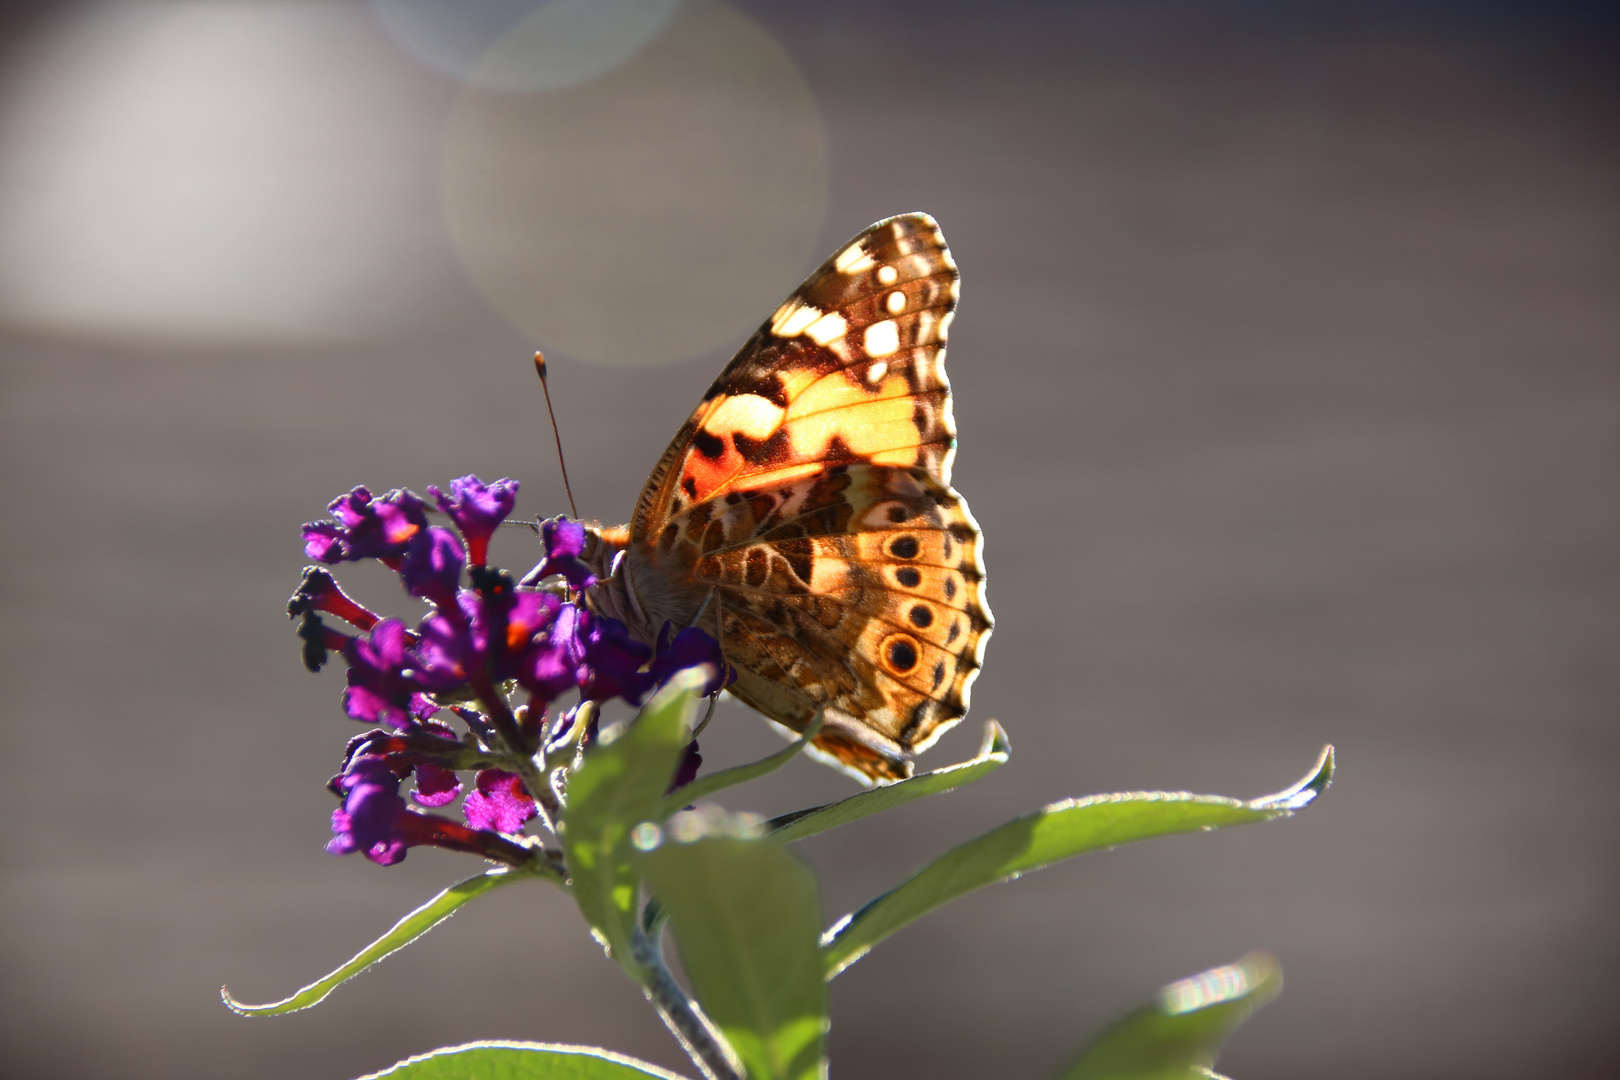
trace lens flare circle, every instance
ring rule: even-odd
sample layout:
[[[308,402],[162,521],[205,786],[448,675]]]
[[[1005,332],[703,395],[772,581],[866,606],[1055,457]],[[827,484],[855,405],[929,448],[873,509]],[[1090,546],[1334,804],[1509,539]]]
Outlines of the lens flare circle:
[[[493,92],[529,93],[560,89],[589,81],[623,64],[656,38],[680,5],[680,0],[368,0],[372,13],[397,44],[430,68]]]
[[[471,280],[491,305],[545,352],[610,366],[650,366],[690,357],[740,340],[800,277],[816,251],[827,201],[828,154],[820,113],[804,80],[783,48],[760,25],[718,0],[687,0],[660,36],[632,60],[602,78],[562,91],[517,95],[467,87],[453,112],[444,144],[441,178],[446,228]]]

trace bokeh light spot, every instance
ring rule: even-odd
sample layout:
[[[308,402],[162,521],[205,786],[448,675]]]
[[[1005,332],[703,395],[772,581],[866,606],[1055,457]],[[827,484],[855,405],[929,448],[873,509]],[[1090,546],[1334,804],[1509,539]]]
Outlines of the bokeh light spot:
[[[429,67],[491,91],[519,93],[559,89],[598,77],[628,60],[658,35],[680,4],[680,0],[369,0],[372,11],[396,42]]]
[[[659,37],[633,59],[602,78],[559,92],[513,95],[468,87],[454,112],[446,138],[442,177],[447,225],[469,275],[488,301],[536,344],[591,363],[642,367],[681,359],[736,341],[773,310],[815,253],[826,209],[828,157],[820,113],[793,61],[770,34],[749,18],[716,0],[692,0],[682,6]]]

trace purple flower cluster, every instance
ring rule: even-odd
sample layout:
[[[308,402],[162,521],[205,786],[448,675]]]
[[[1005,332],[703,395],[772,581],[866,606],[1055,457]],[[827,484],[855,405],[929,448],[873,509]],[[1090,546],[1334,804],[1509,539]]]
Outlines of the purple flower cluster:
[[[396,572],[408,594],[426,601],[432,610],[412,628],[400,619],[380,617],[345,595],[327,570],[310,566],[289,604],[289,614],[299,619],[306,667],[317,671],[333,651],[348,662],[343,708],[350,718],[379,727],[351,741],[343,770],[329,785],[343,803],[333,814],[333,853],[362,852],[379,865],[399,862],[410,847],[427,843],[520,864],[535,855],[520,837],[525,823],[541,813],[535,798],[517,768],[537,779],[533,763],[542,746],[568,735],[584,705],[619,698],[635,706],[678,670],[707,663],[715,673],[711,691],[723,684],[725,667],[715,641],[696,627],[661,635],[657,650],[633,638],[623,625],[564,598],[597,584],[582,558],[587,534],[581,524],[558,517],[539,525],[545,558],[526,582],[560,574],[569,593],[518,588],[510,574],[485,564],[490,538],[513,509],[518,483],[504,478],[489,486],[469,475],[451,482],[449,493],[427,488],[452,527],[428,524],[427,502],[407,489],[375,496],[360,486],[329,504],[332,519],[303,526],[306,555],[328,564],[374,558]],[[459,822],[419,809],[446,806],[464,792],[457,771],[476,771]],[[433,718],[447,708],[468,725],[465,737]],[[329,614],[362,632],[354,636],[324,624],[320,616]],[[399,793],[403,780],[415,776],[414,807]],[[681,775],[687,779],[700,759],[693,743]],[[557,709],[557,699],[572,690],[579,694],[573,708]],[[526,695],[526,703],[513,708],[508,694]]]

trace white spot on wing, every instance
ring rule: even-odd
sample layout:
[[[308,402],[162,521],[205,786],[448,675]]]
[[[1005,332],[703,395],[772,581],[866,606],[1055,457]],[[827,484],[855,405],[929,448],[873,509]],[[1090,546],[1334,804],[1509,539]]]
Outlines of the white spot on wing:
[[[779,337],[786,338],[794,337],[804,332],[806,328],[822,317],[822,313],[815,307],[797,302],[791,302],[779,309],[771,325],[772,333]]]
[[[878,280],[881,284],[886,286],[894,284],[898,278],[898,272],[894,266],[890,265],[885,265],[880,267],[877,273]]]
[[[819,345],[826,346],[831,342],[843,336],[847,330],[847,324],[841,315],[835,312],[823,315],[806,326],[803,331]]]
[[[839,253],[835,260],[835,268],[846,275],[859,273],[872,268],[875,264],[875,260],[869,255],[861,245],[857,242]]]
[[[888,369],[888,365],[887,361],[879,361],[869,367],[866,378],[872,385],[879,385],[887,373]]]
[[[864,347],[868,355],[875,358],[886,357],[896,352],[899,347],[898,325],[890,319],[867,326],[864,335]]]
[[[903,292],[896,290],[887,296],[886,305],[887,309],[890,314],[898,315],[905,309],[906,303],[906,298]]]

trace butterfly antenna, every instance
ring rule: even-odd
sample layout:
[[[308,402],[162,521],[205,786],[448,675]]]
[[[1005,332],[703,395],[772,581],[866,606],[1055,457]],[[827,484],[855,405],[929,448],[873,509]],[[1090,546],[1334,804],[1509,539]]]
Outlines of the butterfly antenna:
[[[545,358],[539,350],[534,353],[534,364],[541,383],[554,436],[566,495],[569,503],[571,515],[577,521],[579,517],[568,479],[561,441],[550,397]]]

